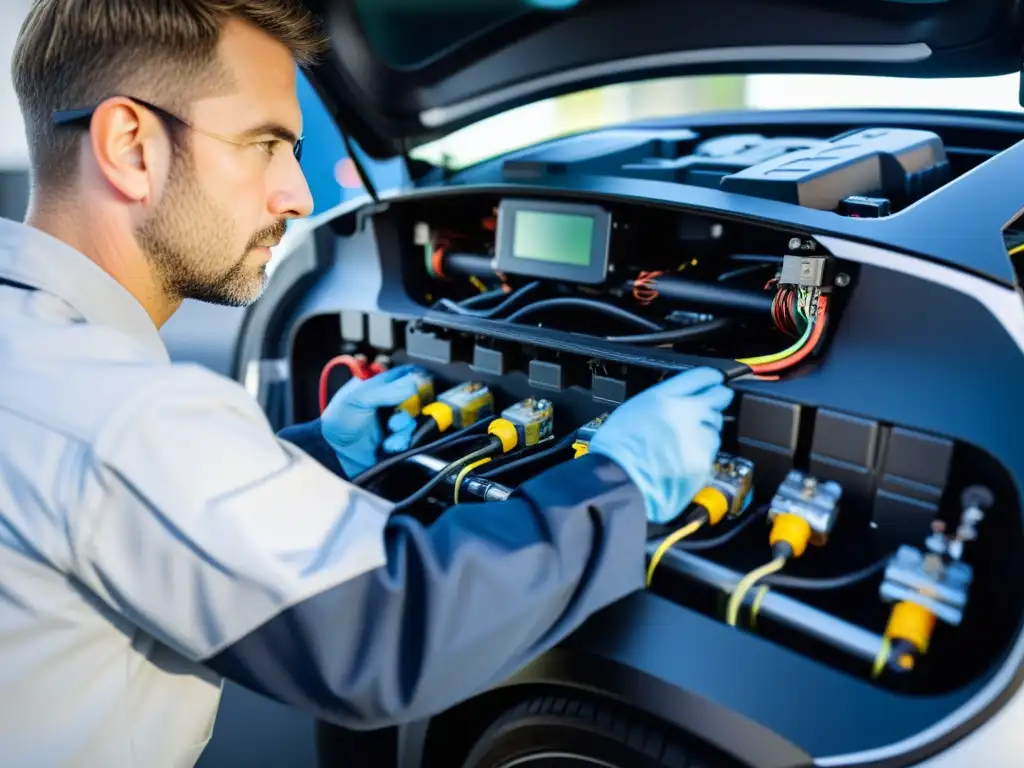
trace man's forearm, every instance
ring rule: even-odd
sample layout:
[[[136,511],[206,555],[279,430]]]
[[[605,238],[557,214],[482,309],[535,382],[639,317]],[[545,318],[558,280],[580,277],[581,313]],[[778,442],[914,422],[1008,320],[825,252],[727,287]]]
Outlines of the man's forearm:
[[[585,457],[544,473],[520,487],[506,502],[455,504],[427,529],[404,514],[392,518],[384,532],[388,564],[294,604],[206,662],[213,670],[259,692],[350,728],[373,729],[424,717],[443,710],[497,683],[562,639],[592,613],[642,586],[646,523],[641,495],[619,467],[604,457]]]

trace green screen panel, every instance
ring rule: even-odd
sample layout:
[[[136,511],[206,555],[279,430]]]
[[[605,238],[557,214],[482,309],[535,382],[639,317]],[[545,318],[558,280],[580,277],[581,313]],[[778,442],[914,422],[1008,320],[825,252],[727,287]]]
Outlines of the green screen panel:
[[[586,267],[590,265],[594,233],[594,219],[588,216],[537,211],[520,211],[515,214],[513,254],[518,258],[558,263],[575,266]]]

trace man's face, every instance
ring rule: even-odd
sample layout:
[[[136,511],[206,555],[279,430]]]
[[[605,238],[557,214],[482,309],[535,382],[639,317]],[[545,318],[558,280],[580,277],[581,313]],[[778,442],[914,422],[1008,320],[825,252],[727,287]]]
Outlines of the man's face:
[[[170,295],[241,307],[255,301],[265,288],[270,250],[283,237],[287,219],[309,215],[313,202],[290,142],[280,137],[301,134],[301,114],[295,91],[295,66],[287,49],[268,36],[243,22],[231,22],[224,28],[219,55],[234,84],[226,94],[195,102],[187,118],[196,129],[183,128],[159,203],[136,233],[140,247],[147,253]]]

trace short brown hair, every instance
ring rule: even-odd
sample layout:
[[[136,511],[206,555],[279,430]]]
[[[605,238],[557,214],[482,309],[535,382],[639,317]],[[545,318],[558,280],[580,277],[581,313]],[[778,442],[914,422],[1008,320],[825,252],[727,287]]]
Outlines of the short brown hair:
[[[169,110],[181,110],[217,81],[216,53],[222,27],[231,16],[246,20],[288,47],[299,66],[310,66],[325,45],[313,16],[295,0],[34,0],[20,31],[12,59],[12,78],[25,123],[33,182],[59,188],[73,177],[81,133],[53,126],[52,115],[57,110],[92,106],[111,96],[121,94],[152,99]]]

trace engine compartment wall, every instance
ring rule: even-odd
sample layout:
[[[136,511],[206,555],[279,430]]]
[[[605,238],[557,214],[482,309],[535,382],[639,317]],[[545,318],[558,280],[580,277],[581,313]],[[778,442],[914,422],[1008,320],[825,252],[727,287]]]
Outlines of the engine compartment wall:
[[[766,638],[736,631],[658,591],[636,594],[596,616],[553,653],[508,682],[508,686],[553,683],[599,689],[709,739],[740,741],[736,731],[710,724],[710,712],[730,712],[725,721],[777,736],[779,747],[834,765],[862,762],[898,766],[934,753],[980,724],[1019,686],[1024,648],[1021,638],[1022,595],[1016,586],[1024,575],[1022,524],[1024,453],[1017,438],[1024,410],[1015,385],[1024,372],[1024,307],[1016,290],[946,265],[957,243],[946,242],[923,259],[863,242],[896,232],[896,241],[933,243],[935,231],[918,241],[922,216],[948,210],[942,199],[927,199],[886,222],[872,222],[870,239],[851,222],[819,211],[784,212],[769,201],[755,201],[704,189],[695,194],[676,185],[593,178],[578,180],[588,193],[529,184],[531,195],[547,191],[561,198],[612,199],[616,190],[633,205],[648,201],[662,208],[689,202],[706,215],[720,202],[722,221],[756,220],[758,211],[800,221],[786,225],[807,232],[836,256],[857,265],[854,283],[822,358],[775,382],[741,376],[732,381],[739,405],[764,399],[788,407],[800,424],[801,456],[808,456],[807,436],[823,411],[959,441],[950,488],[980,479],[963,470],[987,465],[985,480],[997,494],[990,554],[1001,566],[980,574],[970,629],[986,648],[984,662],[943,690],[912,693],[877,686],[848,671],[827,666]],[[387,350],[406,360],[406,325],[437,329],[439,318],[410,294],[407,235],[389,224],[395,209],[426,194],[385,203],[324,227],[322,241],[334,249],[328,267],[303,296],[283,326],[289,329],[276,354],[291,361],[290,420],[313,417],[316,409],[315,371],[296,360],[322,362],[324,353],[340,345],[343,314],[361,314],[394,334]],[[1019,145],[961,177],[942,192],[944,201],[964,196],[981,179],[991,182],[1024,158]],[[574,422],[603,409],[579,380],[555,397]],[[490,378],[507,400],[534,392],[524,373]],[[454,365],[418,360],[449,383],[475,375],[464,356]],[[696,362],[652,353],[644,369],[667,372]],[[441,193],[448,196],[525,192],[526,185],[489,186]],[[469,322],[453,332],[471,343],[492,338],[490,326]],[[861,727],[849,718],[850,706],[871,716],[871,727]],[[941,233],[963,218],[929,218]],[[999,228],[969,246],[983,253]],[[959,236],[965,238],[980,230],[972,220]],[[614,364],[638,369],[625,355]],[[995,219],[978,199],[988,226]],[[663,699],[649,694],[656,688],[670,692]],[[758,695],[750,695],[751,680],[758,681]],[[935,669],[951,661],[939,654]],[[699,647],[690,653],[681,636]],[[996,466],[974,462],[981,455]],[[855,512],[869,521],[870,509]]]
[[[980,299],[965,293],[972,278],[941,268],[949,286],[874,264],[861,264],[857,285],[823,362],[796,376],[772,383],[741,378],[732,383],[738,393],[791,402],[805,408],[824,408],[954,438],[992,454],[1009,473],[1009,484],[999,488],[1000,497],[1013,496],[1012,514],[1018,515],[1024,458],[1015,427],[1024,421],[1024,406],[1015,395],[1014,381],[1024,373],[1024,361],[1018,344]],[[744,715],[816,757],[875,749],[906,739],[969,702],[995,668],[971,685],[939,696],[907,697],[879,690],[839,672],[823,668],[771,643],[730,632],[722,625],[647,593],[635,596],[597,616],[562,648],[662,677],[671,684]],[[405,297],[400,274],[376,259],[378,242],[369,228],[343,244],[345,251],[301,308],[301,317],[317,319],[321,331],[340,322],[340,310],[354,308],[391,317],[415,318],[423,311]],[[797,717],[774,696],[753,699],[745,693],[749,675],[764,678],[768,669],[777,685],[799,678],[836,707],[815,706],[815,714]],[[673,624],[682,637],[705,637],[704,648],[738,645],[735,658],[713,675],[707,658],[685,656],[675,642],[662,647],[650,632],[622,632],[614,627],[665,625]],[[1019,612],[991,607],[983,632],[1005,638],[1017,633]],[[848,703],[859,701],[866,711],[878,712],[877,726],[868,729],[836,724]],[[572,674],[553,673],[552,660],[545,660],[539,679],[552,682]],[[1008,547],[1019,545],[1019,516],[1007,538]],[[1024,572],[1001,574],[1008,584],[1018,583]],[[366,291],[367,280],[378,285],[376,297]],[[680,724],[692,728],[692,721],[680,711]],[[677,719],[672,712],[659,707],[662,718]],[[807,704],[791,701],[791,706],[804,713]],[[299,339],[303,322],[299,321],[292,339]],[[846,257],[857,257],[855,245]]]

